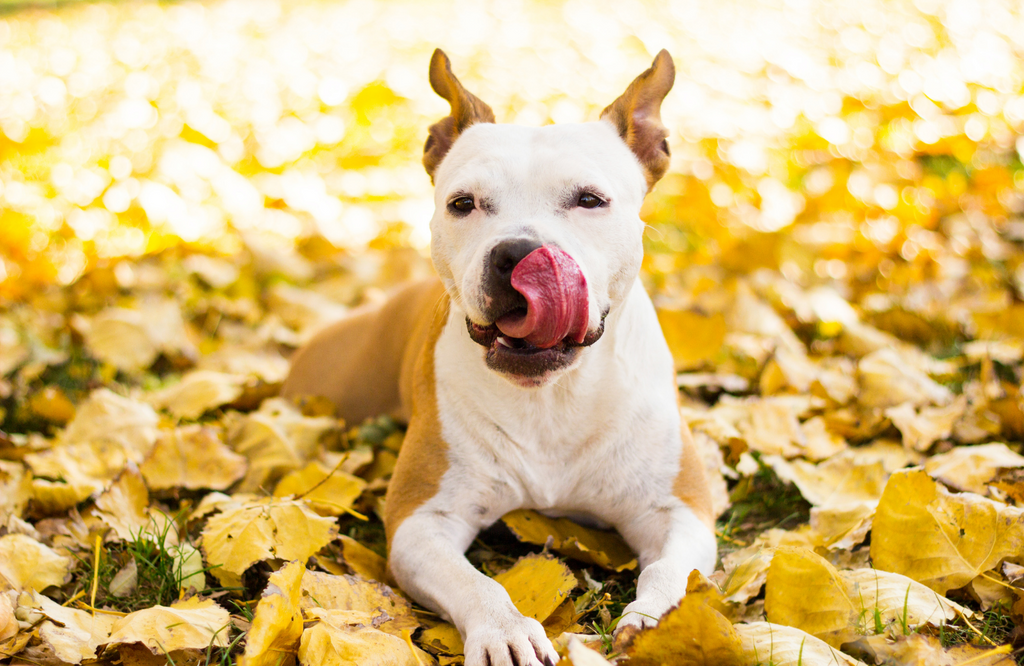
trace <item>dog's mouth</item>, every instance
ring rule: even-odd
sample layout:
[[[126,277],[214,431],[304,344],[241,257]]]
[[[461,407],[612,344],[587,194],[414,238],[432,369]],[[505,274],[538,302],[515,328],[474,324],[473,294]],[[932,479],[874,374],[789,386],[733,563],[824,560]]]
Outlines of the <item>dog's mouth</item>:
[[[588,331],[581,342],[568,335],[551,346],[544,348],[533,345],[524,338],[518,338],[504,334],[495,324],[485,325],[478,324],[466,318],[467,328],[471,339],[486,349],[485,358],[487,364],[490,368],[499,372],[528,380],[541,378],[545,374],[566,368],[575,361],[581,348],[587,347],[598,341],[603,335],[607,310],[602,313],[599,327]]]

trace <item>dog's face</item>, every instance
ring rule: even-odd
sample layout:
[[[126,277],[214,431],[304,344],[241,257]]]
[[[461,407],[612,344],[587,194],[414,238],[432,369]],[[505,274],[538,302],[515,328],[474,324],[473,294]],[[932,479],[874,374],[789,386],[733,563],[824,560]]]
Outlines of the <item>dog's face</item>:
[[[606,315],[624,300],[641,269],[643,224],[638,215],[645,193],[667,167],[667,146],[657,110],[672,81],[672,63],[666,52],[596,122],[535,128],[493,124],[491,109],[463,89],[451,72],[446,58],[437,51],[431,64],[431,84],[452,103],[452,115],[433,126],[425,150],[424,162],[435,183],[435,213],[431,222],[433,262],[455,305],[466,314],[467,328],[489,367],[517,385],[527,387],[547,384],[577,363],[587,348],[602,336]]]

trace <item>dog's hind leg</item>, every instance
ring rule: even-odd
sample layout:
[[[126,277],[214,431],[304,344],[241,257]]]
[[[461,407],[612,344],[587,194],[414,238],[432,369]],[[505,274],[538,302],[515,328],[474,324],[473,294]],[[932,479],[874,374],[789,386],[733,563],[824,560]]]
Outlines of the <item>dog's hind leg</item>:
[[[436,307],[443,293],[440,281],[434,277],[403,286],[383,302],[354,309],[350,315],[320,332],[294,355],[290,372],[281,391],[283,397],[292,399],[307,396],[324,396],[334,404],[339,415],[353,426],[368,418],[389,413],[406,422],[410,415],[409,405],[400,387],[403,377],[409,374],[427,330],[418,322],[433,319],[422,316],[426,309]]]

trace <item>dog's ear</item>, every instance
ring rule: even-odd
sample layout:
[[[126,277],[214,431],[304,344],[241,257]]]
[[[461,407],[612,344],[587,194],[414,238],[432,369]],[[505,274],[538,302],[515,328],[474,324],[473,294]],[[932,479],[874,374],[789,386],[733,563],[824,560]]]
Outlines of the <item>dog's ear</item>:
[[[612,123],[626,143],[639,160],[646,175],[648,190],[663,176],[669,165],[668,131],[662,123],[660,115],[661,103],[674,84],[675,72],[674,64],[668,52],[663,49],[656,56],[651,67],[637,77],[620,97],[602,111],[600,118]]]
[[[430,127],[428,137],[424,147],[423,163],[433,183],[435,171],[459,135],[473,124],[482,122],[494,123],[495,119],[492,109],[485,103],[464,88],[452,72],[450,61],[443,51],[436,49],[431,58],[429,70],[429,78],[431,86],[436,93],[450,103],[451,109],[450,115]]]

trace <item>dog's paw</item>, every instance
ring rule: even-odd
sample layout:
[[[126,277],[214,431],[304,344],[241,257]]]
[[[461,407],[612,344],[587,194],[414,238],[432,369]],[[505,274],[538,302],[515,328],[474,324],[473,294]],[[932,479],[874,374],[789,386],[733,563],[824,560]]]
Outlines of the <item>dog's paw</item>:
[[[640,630],[657,625],[660,618],[668,608],[664,602],[652,602],[648,600],[637,599],[625,607],[616,628],[616,634],[620,635],[628,629],[634,634]]]
[[[476,627],[468,633],[465,643],[465,666],[552,666],[560,660],[541,624],[535,620],[517,614],[498,621],[493,621]]]

